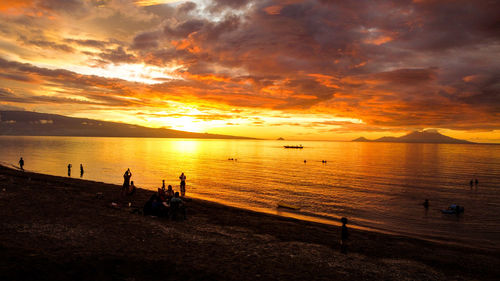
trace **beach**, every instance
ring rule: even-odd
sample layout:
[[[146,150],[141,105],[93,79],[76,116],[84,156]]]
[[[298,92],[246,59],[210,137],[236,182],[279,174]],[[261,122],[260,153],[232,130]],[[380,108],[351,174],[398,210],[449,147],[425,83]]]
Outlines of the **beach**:
[[[438,243],[400,236],[351,229],[347,255],[340,252],[340,227],[249,211],[193,198],[187,202],[187,220],[173,220],[140,215],[132,211],[143,206],[154,191],[138,189],[132,200],[132,208],[120,199],[120,186],[98,182],[26,172],[0,166],[0,280],[7,280],[194,280],[494,280],[500,276],[500,255],[498,251]],[[110,208],[112,202],[124,204],[119,208]]]

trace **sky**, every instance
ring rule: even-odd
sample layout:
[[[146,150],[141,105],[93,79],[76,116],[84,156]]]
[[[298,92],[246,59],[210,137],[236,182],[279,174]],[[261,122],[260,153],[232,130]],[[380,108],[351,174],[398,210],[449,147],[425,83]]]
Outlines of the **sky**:
[[[0,5],[0,110],[26,110],[181,130],[273,139],[280,137],[292,140],[349,140],[359,137],[401,136],[413,130],[436,129],[449,136],[474,141],[500,143],[500,0],[409,0],[353,1],[285,0],[281,1],[223,0],[180,1],[141,0],[1,0]]]

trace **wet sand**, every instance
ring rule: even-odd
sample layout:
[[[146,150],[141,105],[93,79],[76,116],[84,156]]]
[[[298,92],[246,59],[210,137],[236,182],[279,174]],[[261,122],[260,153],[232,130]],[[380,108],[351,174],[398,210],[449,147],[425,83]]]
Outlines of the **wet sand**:
[[[0,166],[0,280],[379,280],[496,280],[500,274],[500,252],[442,244],[411,238],[350,229],[350,242],[348,255],[340,253],[340,227],[247,211],[197,199],[187,202],[187,220],[175,221],[136,214],[127,206],[117,209],[108,207],[111,202],[119,202],[119,186],[97,182],[18,171]],[[133,206],[141,207],[153,192],[139,189],[132,199]],[[96,198],[97,192],[102,192],[103,198]]]

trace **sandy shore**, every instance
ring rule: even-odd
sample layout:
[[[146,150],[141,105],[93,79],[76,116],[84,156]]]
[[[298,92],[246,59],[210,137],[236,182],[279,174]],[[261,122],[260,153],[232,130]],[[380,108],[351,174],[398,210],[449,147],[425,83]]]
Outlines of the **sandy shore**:
[[[500,253],[496,252],[434,243],[411,238],[374,233],[351,229],[351,241],[348,255],[339,252],[340,228],[233,208],[197,199],[188,202],[187,221],[175,221],[134,214],[128,206],[116,210],[107,206],[119,198],[119,186],[90,181],[23,172],[0,166],[0,280],[303,280],[496,280],[500,274]],[[134,206],[141,206],[153,192],[139,189],[133,199]],[[96,198],[96,192],[102,192],[103,198]]]

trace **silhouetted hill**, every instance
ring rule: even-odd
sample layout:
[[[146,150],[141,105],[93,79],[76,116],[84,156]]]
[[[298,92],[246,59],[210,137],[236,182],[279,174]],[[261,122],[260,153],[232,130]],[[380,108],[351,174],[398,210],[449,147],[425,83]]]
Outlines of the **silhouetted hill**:
[[[83,136],[106,137],[140,137],[163,138],[190,138],[233,139],[251,139],[245,137],[200,133],[196,133],[160,128],[151,128],[135,125],[81,118],[73,118],[60,115],[40,113],[24,111],[0,111],[0,135],[15,135],[38,136]]]
[[[361,137],[352,141],[361,142],[390,142],[413,143],[437,143],[460,144],[467,144],[474,143],[468,141],[457,139],[443,135],[436,131],[427,130],[429,131],[415,131],[408,134],[404,136],[398,137],[384,137],[377,139],[373,140],[369,140],[365,138]]]
[[[369,142],[371,141],[363,137],[358,137],[360,138],[357,138],[351,141],[356,142]]]

